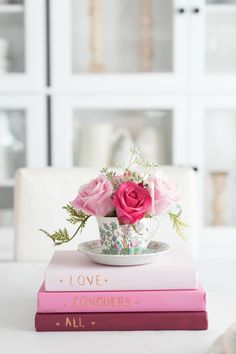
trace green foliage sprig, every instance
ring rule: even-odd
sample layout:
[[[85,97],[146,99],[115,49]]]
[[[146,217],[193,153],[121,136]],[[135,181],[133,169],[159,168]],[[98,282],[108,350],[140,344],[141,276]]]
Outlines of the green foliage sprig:
[[[131,154],[130,159],[127,165],[127,166],[122,162],[118,162],[116,167],[122,169],[124,178],[123,177],[123,182],[126,181],[134,181],[140,183],[145,183],[145,179],[149,176],[152,169],[156,169],[160,166],[156,163],[147,161],[142,158],[140,150],[136,147],[130,149]],[[114,187],[116,187],[117,182],[113,180],[116,175],[116,172],[113,171],[108,168],[103,168],[99,171],[103,174],[113,183]],[[135,166],[137,166],[143,169],[143,170],[142,174],[132,169]]]
[[[99,171],[106,176],[109,180],[111,180],[115,177],[116,173],[117,172],[111,171],[110,171],[108,167],[104,168],[103,168]]]
[[[38,230],[42,232],[47,236],[53,241],[55,246],[61,245],[62,244],[67,243],[73,239],[78,233],[79,231],[81,232],[84,227],[85,227],[86,223],[90,216],[86,214],[80,210],[78,211],[73,208],[70,204],[68,204],[62,208],[65,209],[69,215],[67,219],[68,223],[75,224],[79,223],[78,227],[72,236],[70,236],[68,231],[66,228],[60,229],[56,231],[51,234],[48,232],[42,229]]]
[[[186,239],[186,236],[184,232],[184,228],[189,227],[189,225],[182,220],[180,216],[181,216],[182,212],[182,210],[180,206],[178,206],[180,209],[178,213],[168,212],[168,214],[173,225],[173,227],[177,235],[178,236],[182,238],[182,239]]]
[[[147,171],[153,168],[157,168],[160,166],[155,162],[151,162],[147,161],[142,158],[140,150],[136,147],[130,149],[131,153],[131,156],[128,165],[125,169],[127,171],[129,171],[130,170],[132,166],[136,165],[142,168],[144,168],[144,174],[143,172],[144,177],[149,172]]]
[[[66,206],[63,206],[63,209],[66,210],[69,215],[69,216],[66,220],[72,224],[74,224],[79,223],[77,222],[83,223],[87,221],[88,215],[83,212],[84,211],[79,210],[75,210],[71,204],[67,204]]]

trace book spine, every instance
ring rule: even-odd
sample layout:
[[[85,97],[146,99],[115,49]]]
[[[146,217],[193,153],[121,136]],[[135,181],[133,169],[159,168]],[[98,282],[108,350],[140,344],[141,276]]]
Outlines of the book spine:
[[[119,270],[107,271],[102,268],[96,273],[72,271],[70,272],[54,272],[46,271],[45,278],[45,291],[105,291],[134,290],[151,290],[196,289],[198,285],[197,282],[197,275],[195,270],[184,270],[173,272],[160,272],[144,270],[139,269],[138,275],[134,276],[133,270],[127,269],[124,271]]]
[[[36,313],[35,320],[35,327],[37,331],[109,331],[152,330],[206,330],[208,327],[207,312],[144,312],[142,313],[134,312],[132,313],[78,313],[52,314],[54,313],[44,314]]]
[[[205,311],[206,307],[205,292],[201,289],[196,290],[148,291],[127,291],[105,292],[51,292],[39,291],[38,296],[38,312],[43,313],[47,313],[54,312],[59,313],[82,312],[153,312],[158,311],[162,312],[167,311]]]

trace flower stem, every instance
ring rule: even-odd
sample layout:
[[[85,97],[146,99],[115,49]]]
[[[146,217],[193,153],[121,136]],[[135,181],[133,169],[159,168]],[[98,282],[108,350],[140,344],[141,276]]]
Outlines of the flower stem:
[[[70,242],[77,234],[80,230],[81,229],[84,227],[87,221],[90,216],[91,215],[87,216],[85,220],[82,222],[81,223],[74,233],[69,239],[64,241],[60,243],[57,243],[57,245],[61,245],[61,244]]]

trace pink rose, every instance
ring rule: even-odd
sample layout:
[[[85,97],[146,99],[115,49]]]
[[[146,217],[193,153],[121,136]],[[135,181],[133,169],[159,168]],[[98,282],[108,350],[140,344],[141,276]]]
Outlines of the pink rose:
[[[100,216],[106,216],[110,214],[114,209],[114,208],[111,196],[113,192],[113,187],[111,183],[104,175],[100,175],[100,176],[92,180],[88,183],[81,186],[78,194],[76,198],[71,203],[73,207],[77,210],[81,210],[85,213],[89,215]]]
[[[146,213],[150,210],[151,204],[151,197],[149,191],[141,185],[130,181],[128,182],[121,183],[118,189],[114,195],[114,205],[116,209],[116,213],[119,220],[122,224],[133,224],[144,217]]]
[[[166,176],[162,173],[158,173],[155,177],[154,175],[152,186],[153,190],[153,208],[152,208],[154,213],[158,215],[165,213],[171,206],[177,204],[180,200],[180,198],[176,184],[168,177]]]

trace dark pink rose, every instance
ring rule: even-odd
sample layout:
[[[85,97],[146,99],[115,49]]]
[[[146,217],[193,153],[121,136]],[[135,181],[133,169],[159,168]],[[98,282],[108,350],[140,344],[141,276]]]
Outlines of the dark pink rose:
[[[89,215],[100,216],[106,216],[112,213],[114,210],[113,202],[111,196],[113,192],[113,187],[111,183],[104,175],[100,175],[100,176],[92,180],[88,184],[82,185],[76,198],[71,203],[73,207],[77,210],[81,210],[85,213]]]
[[[160,172],[153,178],[152,185],[152,193],[153,203],[152,210],[155,214],[159,215],[164,213],[172,206],[177,204],[180,200],[180,196],[176,185],[171,179],[166,176],[161,172]]]
[[[120,223],[125,224],[133,224],[144,217],[150,209],[151,205],[151,197],[149,191],[145,187],[134,182],[127,182],[121,183],[118,189],[114,195],[114,205],[116,209],[116,213]]]

